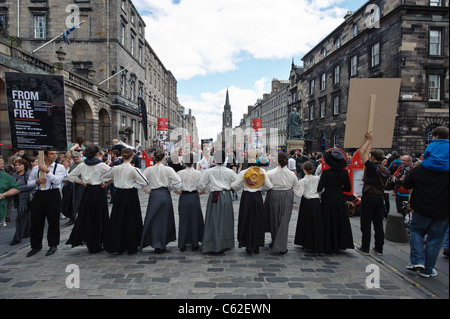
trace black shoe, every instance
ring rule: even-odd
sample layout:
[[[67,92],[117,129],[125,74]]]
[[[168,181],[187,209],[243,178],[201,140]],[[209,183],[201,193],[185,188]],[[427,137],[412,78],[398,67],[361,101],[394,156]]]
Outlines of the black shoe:
[[[57,249],[57,247],[55,246],[51,246],[53,247],[49,247],[51,248],[47,251],[46,256],[49,256],[55,253]]]
[[[181,250],[179,251],[184,252],[186,249],[186,245],[185,245],[179,249]]]
[[[201,247],[197,245],[193,245],[192,247],[192,251],[196,251]]]
[[[41,249],[32,249],[29,253],[28,251],[27,257],[30,257],[38,253]]]
[[[18,241],[14,240],[10,242],[11,247],[12,246],[20,243],[20,241]]]

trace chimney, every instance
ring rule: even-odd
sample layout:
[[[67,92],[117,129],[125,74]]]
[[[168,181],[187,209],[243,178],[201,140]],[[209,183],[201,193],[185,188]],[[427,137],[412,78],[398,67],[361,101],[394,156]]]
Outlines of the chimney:
[[[352,11],[347,11],[347,13],[344,17],[345,21],[346,21],[351,17],[353,17],[351,16],[355,13]]]

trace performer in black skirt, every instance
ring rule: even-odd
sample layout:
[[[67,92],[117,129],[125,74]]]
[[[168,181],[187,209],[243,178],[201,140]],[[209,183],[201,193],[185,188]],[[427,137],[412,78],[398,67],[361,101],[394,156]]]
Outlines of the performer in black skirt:
[[[225,151],[218,151],[215,157],[216,166],[205,170],[199,184],[199,190],[204,191],[209,187],[210,189],[205,216],[205,227],[202,245],[202,253],[221,253],[229,249],[233,249],[235,245],[234,232],[234,214],[231,193],[231,183],[236,180],[237,174],[232,170],[224,166],[225,156]]]
[[[147,186],[148,182],[139,169],[130,165],[133,158],[133,152],[129,147],[122,150],[123,165],[113,166],[109,171],[101,176],[102,180],[109,181],[113,179],[117,191],[105,237],[104,247],[107,252],[122,254],[125,250],[129,254],[133,254],[137,252],[139,247],[142,234],[143,225],[140,202],[138,195],[138,189],[134,186],[137,184]]]
[[[347,207],[345,202],[345,198],[343,193],[351,190],[351,185],[347,170],[347,159],[344,153],[336,149],[331,149],[324,154],[325,163],[331,168],[323,171],[316,191],[320,192],[324,191],[321,196],[323,218],[324,246],[324,251],[329,254],[334,253],[339,254],[341,250],[350,249],[354,249],[354,245],[351,227]]]
[[[149,197],[140,245],[140,250],[148,246],[155,248],[155,253],[160,254],[166,251],[167,244],[176,240],[176,234],[174,212],[171,194],[168,187],[173,187],[180,190],[182,185],[182,180],[172,168],[164,165],[163,162],[165,154],[163,150],[157,150],[154,155],[156,161],[156,165],[149,167],[144,171],[144,175],[149,182],[149,186],[143,190],[150,195]]]
[[[198,184],[202,176],[202,172],[193,168],[194,161],[192,153],[187,153],[183,161],[186,166],[187,167],[177,173],[182,180],[182,189],[174,192],[180,195],[178,208],[179,216],[179,225],[178,246],[181,251],[185,251],[187,245],[191,245],[193,252],[199,248],[199,242],[202,242],[204,231],[204,222],[199,194],[204,194],[198,191]]]
[[[263,200],[261,191],[266,191],[272,188],[272,184],[269,178],[265,178],[265,171],[251,162],[251,167],[246,170],[240,172],[236,180],[230,185],[233,189],[237,190],[243,187],[244,189],[242,193],[239,210],[238,225],[238,236],[239,248],[246,247],[247,254],[259,254],[259,248],[264,246],[265,233],[264,228],[264,212]]]
[[[302,196],[300,205],[295,237],[294,244],[303,246],[306,251],[319,255],[324,255],[324,248],[322,211],[319,193],[317,191],[317,187],[321,176],[314,176],[315,167],[313,163],[308,161],[309,162],[304,163],[302,168],[305,175],[299,182],[300,190]]]
[[[109,214],[107,200],[107,195],[105,189],[110,183],[103,183],[101,177],[105,172],[109,171],[110,167],[98,159],[99,147],[92,144],[86,148],[85,152],[86,160],[75,168],[68,176],[69,181],[80,183],[86,187],[82,196],[77,218],[69,238],[66,244],[71,245],[74,247],[86,244],[87,248],[90,253],[97,253],[103,250],[104,237],[109,218]]]
[[[272,242],[269,246],[273,253],[277,253],[284,254],[288,252],[287,243],[289,224],[292,213],[294,198],[294,194],[299,197],[298,190],[299,189],[297,176],[287,167],[288,161],[288,155],[283,152],[278,152],[278,167],[268,171],[267,175],[273,185],[272,189],[268,191],[264,205],[265,232],[271,232]]]

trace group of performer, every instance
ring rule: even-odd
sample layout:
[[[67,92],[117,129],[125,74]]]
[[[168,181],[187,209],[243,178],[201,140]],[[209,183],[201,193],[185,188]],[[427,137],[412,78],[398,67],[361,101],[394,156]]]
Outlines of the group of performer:
[[[278,153],[278,166],[266,172],[250,162],[249,167],[238,174],[224,165],[225,153],[220,151],[215,157],[215,166],[202,171],[193,168],[193,154],[185,154],[186,168],[178,172],[164,164],[165,153],[160,149],[154,153],[156,164],[142,171],[131,164],[132,150],[128,148],[122,150],[123,164],[111,167],[98,159],[99,147],[91,145],[84,150],[85,161],[69,172],[67,178],[70,182],[81,185],[85,188],[81,196],[76,219],[67,244],[73,247],[85,245],[90,253],[97,253],[104,250],[110,253],[123,253],[134,254],[149,246],[153,247],[156,253],[164,253],[168,244],[176,240],[176,229],[171,191],[180,196],[178,209],[179,217],[178,246],[182,252],[189,246],[194,250],[201,248],[203,253],[218,254],[235,247],[235,227],[232,191],[243,189],[239,210],[237,237],[239,248],[245,247],[247,254],[258,254],[260,247],[265,246],[265,233],[270,231],[271,237],[270,249],[272,253],[287,253],[288,232],[295,196],[302,197],[295,237],[295,243],[316,254],[338,252],[342,249],[353,248],[353,239],[342,193],[350,186],[348,175],[341,169],[342,159],[335,159],[333,154],[324,154],[332,169],[323,172],[321,177],[313,175],[315,168],[307,163],[303,166],[305,178],[298,180],[296,175],[287,167],[288,155],[283,152]],[[32,256],[42,249],[43,225],[45,218],[52,221],[48,237],[50,249],[46,255],[53,255],[59,242],[59,228],[54,220],[59,215],[60,191],[55,191],[63,179],[62,165],[54,165],[55,153],[50,151],[45,154],[46,163],[38,166],[31,171],[28,184],[46,185],[38,188],[32,205],[31,250],[27,256]],[[149,196],[144,221],[142,215],[137,183]],[[110,215],[107,200],[107,188],[113,182],[117,191]],[[209,194],[205,214],[203,215],[200,199],[201,194]],[[262,193],[267,194],[264,202]],[[39,177],[40,171],[46,177]]]

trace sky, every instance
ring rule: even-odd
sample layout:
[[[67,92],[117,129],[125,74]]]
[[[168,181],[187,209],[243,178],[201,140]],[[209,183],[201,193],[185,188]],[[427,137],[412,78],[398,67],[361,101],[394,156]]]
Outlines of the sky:
[[[272,79],[288,80],[293,58],[296,65],[302,65],[302,59],[305,54],[343,22],[346,11],[358,11],[368,0],[178,0],[134,0],[133,2],[146,24],[146,39],[167,69],[171,71],[178,81],[178,98],[186,113],[190,108],[196,119],[200,139],[215,138],[222,127],[222,114],[228,88],[233,116],[233,127],[238,125],[249,105],[253,105],[266,93],[270,93]]]

